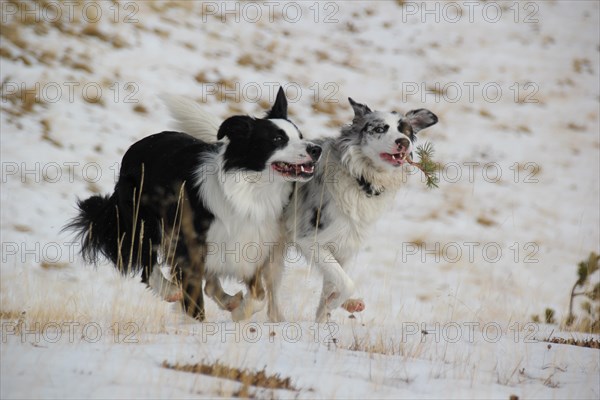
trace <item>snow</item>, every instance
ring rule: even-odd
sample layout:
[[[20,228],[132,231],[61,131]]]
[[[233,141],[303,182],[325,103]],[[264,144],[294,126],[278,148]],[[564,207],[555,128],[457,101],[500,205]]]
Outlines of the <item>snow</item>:
[[[583,1],[513,2],[369,2],[238,3],[228,2],[188,2],[88,3],[103,9],[95,25],[78,4],[70,15],[62,4],[62,31],[50,23],[49,6],[37,3],[38,24],[5,1],[2,6],[1,194],[1,398],[168,398],[231,397],[241,385],[229,380],[165,369],[161,363],[213,362],[290,377],[297,391],[250,388],[258,397],[343,398],[528,398],[599,398],[599,350],[542,342],[548,336],[591,337],[586,333],[562,332],[559,326],[531,324],[531,316],[552,307],[559,322],[566,317],[570,290],[576,279],[576,264],[600,248],[599,3]],[[445,164],[439,189],[428,190],[418,174],[406,174],[406,184],[347,270],[368,308],[351,320],[342,309],[332,315],[330,326],[312,324],[321,279],[305,265],[291,265],[286,274],[284,311],[290,322],[270,326],[263,311],[239,326],[209,301],[206,324],[195,323],[145,289],[135,278],[122,278],[106,263],[92,269],[74,255],[78,247],[60,229],[75,213],[75,199],[112,191],[121,155],[134,140],[173,127],[158,95],[168,92],[193,97],[221,118],[237,113],[260,114],[273,98],[279,82],[286,85],[292,119],[307,137],[333,135],[353,117],[347,96],[381,110],[431,109],[441,121],[419,135],[436,146],[436,159]],[[35,89],[42,103],[17,116],[21,103],[9,100],[18,88]],[[311,109],[315,100],[334,100],[330,114]],[[234,87],[224,101],[213,93],[227,83]],[[83,35],[85,26],[97,29],[102,35]],[[102,103],[89,103],[82,97],[100,98]],[[125,46],[110,44],[117,35]],[[147,113],[134,111],[141,104]],[[26,323],[19,332],[19,317]]]

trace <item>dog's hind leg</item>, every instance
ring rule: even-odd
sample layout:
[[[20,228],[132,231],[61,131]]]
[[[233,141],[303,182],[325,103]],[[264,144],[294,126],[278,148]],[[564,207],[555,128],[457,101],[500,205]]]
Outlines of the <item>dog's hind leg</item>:
[[[281,312],[278,305],[279,297],[279,292],[283,275],[285,252],[284,242],[280,241],[271,251],[269,259],[261,269],[262,274],[264,275],[266,286],[268,305],[268,317],[271,322],[280,322],[285,321],[285,318]]]
[[[172,277],[170,280],[163,275],[161,268],[157,265],[153,270],[150,276],[148,284],[152,290],[156,293],[167,302],[174,302],[182,300],[183,295],[180,286],[172,281],[176,277]]]
[[[205,317],[204,300],[202,289],[203,277],[203,268],[200,269],[195,266],[193,262],[189,263],[182,259],[178,266],[178,268],[181,274],[181,280],[183,292],[183,296],[182,301],[185,312],[190,316],[200,321],[204,321]]]
[[[183,237],[183,241],[186,251],[179,254],[184,254],[184,257],[178,257],[178,268],[181,274],[181,280],[183,292],[183,307],[187,314],[200,321],[204,321],[205,317],[204,300],[202,286],[205,273],[205,266],[207,251],[207,247],[205,237],[198,234],[195,229],[194,224],[194,214],[188,199],[184,194],[183,184],[180,197],[182,201],[181,222],[181,232]]]

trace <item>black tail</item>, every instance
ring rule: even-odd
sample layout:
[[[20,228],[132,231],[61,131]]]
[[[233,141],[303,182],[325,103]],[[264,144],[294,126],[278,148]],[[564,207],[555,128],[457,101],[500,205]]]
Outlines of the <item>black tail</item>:
[[[134,218],[133,211],[128,204],[119,204],[118,193],[116,192],[111,196],[93,196],[85,200],[78,200],[79,215],[63,228],[63,230],[74,230],[81,243],[81,254],[87,262],[96,263],[101,256],[107,257],[123,274],[140,272],[143,268],[142,281],[148,282],[148,278],[156,261],[156,250],[152,243],[156,246],[160,243],[160,237],[154,237],[159,234],[157,228],[150,230],[148,225],[144,234],[144,223],[134,225]]]

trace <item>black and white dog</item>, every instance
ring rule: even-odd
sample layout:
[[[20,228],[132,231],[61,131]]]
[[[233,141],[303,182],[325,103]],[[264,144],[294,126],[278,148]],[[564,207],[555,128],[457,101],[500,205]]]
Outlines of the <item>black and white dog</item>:
[[[232,310],[232,319],[240,320],[263,308],[265,293],[260,280],[260,271],[268,264],[271,243],[279,240],[282,213],[290,199],[294,181],[307,181],[312,178],[322,148],[302,138],[297,127],[287,119],[287,101],[281,88],[272,108],[263,119],[235,115],[225,120],[215,132],[217,139],[228,138],[227,143],[206,143],[185,133],[163,132],[145,138],[132,145],[123,157],[119,178],[112,195],[91,197],[78,203],[80,213],[66,228],[76,230],[82,239],[82,253],[85,259],[95,262],[100,255],[104,255],[125,273],[142,271],[142,281],[148,284],[154,268],[163,263],[169,264],[177,274],[183,289],[183,305],[188,314],[200,320],[204,319],[202,279],[207,278],[206,293],[223,308]],[[221,289],[218,277],[233,277],[248,284],[248,294],[242,299],[227,295]],[[253,251],[246,255],[243,249],[250,243]]]
[[[432,112],[422,109],[410,111],[404,115],[396,112],[372,111],[368,106],[349,100],[355,114],[352,124],[342,128],[341,136],[314,141],[323,148],[323,159],[316,167],[315,178],[308,182],[299,184],[285,213],[285,240],[297,244],[306,259],[318,266],[324,276],[322,293],[316,316],[318,322],[324,321],[330,311],[340,306],[351,312],[364,310],[363,301],[350,298],[354,290],[354,283],[344,271],[343,267],[358,251],[373,224],[390,205],[403,180],[399,169],[413,149],[413,144],[419,131],[437,123],[438,119]],[[187,100],[187,107],[173,107],[168,103],[178,124],[191,134],[210,142],[216,140],[215,119],[201,110],[193,101]],[[269,304],[269,317],[273,320],[283,320],[282,316],[276,306],[284,262],[283,246],[278,246],[281,251],[276,252],[271,277],[273,305]],[[184,104],[186,100],[180,98],[177,104]]]

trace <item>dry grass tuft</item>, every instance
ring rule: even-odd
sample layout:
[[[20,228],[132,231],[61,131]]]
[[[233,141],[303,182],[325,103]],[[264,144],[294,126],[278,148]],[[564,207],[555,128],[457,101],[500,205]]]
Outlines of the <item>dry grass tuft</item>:
[[[240,56],[237,60],[237,64],[241,66],[250,66],[259,71],[266,70],[271,70],[272,66],[272,61],[260,58],[249,53],[247,53]]]
[[[18,224],[16,224],[12,226],[16,231],[21,232],[32,232],[32,228],[26,225]]]
[[[15,23],[10,24],[3,24],[0,32],[2,37],[6,40],[10,42],[17,47],[25,50],[28,46],[28,42],[22,38],[21,34],[21,30],[19,25]]]
[[[148,113],[148,109],[144,106],[140,104],[138,104],[133,108],[134,112],[136,112],[142,114],[146,114]]]
[[[492,113],[484,109],[480,109],[479,111],[479,115],[485,118],[492,119],[492,120],[495,119],[495,118]]]
[[[589,59],[585,58],[577,58],[573,59],[572,64],[573,70],[577,73],[578,73],[586,72],[594,74],[593,70],[592,63]]]
[[[313,110],[317,112],[329,115],[335,116],[337,113],[339,108],[339,104],[338,103],[330,102],[313,102],[312,107]]]
[[[10,321],[15,320],[19,320],[25,312],[19,312],[11,310],[11,311],[0,310],[0,320],[6,320]]]
[[[248,387],[252,386],[270,389],[282,389],[286,390],[297,391],[298,389],[294,387],[289,377],[283,378],[278,374],[268,375],[264,369],[259,371],[253,371],[236,367],[230,367],[220,363],[218,361],[211,363],[181,364],[171,364],[163,360],[162,367],[179,371],[206,375],[219,378],[227,379],[239,382],[243,385],[242,389],[236,393],[237,397],[249,397]]]
[[[339,347],[352,351],[357,351],[372,354],[377,354],[389,356],[396,356],[416,358],[422,356],[427,342],[419,340],[410,343],[400,338],[387,337],[383,333],[376,337],[373,337],[368,334],[360,338],[355,332],[351,345],[341,343]],[[421,335],[426,335],[426,332],[421,332]]]
[[[3,58],[12,59],[12,54],[9,49],[4,47],[0,47],[0,57]]]
[[[587,128],[586,126],[581,124],[577,124],[573,122],[569,122],[567,125],[567,129],[571,130],[576,131],[582,132],[587,130]]]
[[[516,128],[517,132],[522,133],[528,134],[532,133],[532,131],[528,126],[524,125],[518,125]]]
[[[112,39],[107,35],[100,30],[98,26],[98,24],[94,24],[90,23],[90,24],[85,25],[81,31],[81,35],[95,37],[103,41],[107,42],[111,42]]]
[[[6,86],[9,82],[9,78],[6,78],[2,85],[1,94],[3,102],[9,103],[13,106],[10,110],[5,108],[5,112],[18,117],[33,111],[36,105],[40,105],[44,106],[45,102],[42,98],[40,91],[40,85],[35,85],[32,87],[20,87],[16,90],[12,91]]]
[[[63,262],[56,262],[42,261],[40,265],[41,269],[52,270],[57,270],[64,269],[70,266],[68,265],[70,264]]]
[[[205,72],[201,71],[195,75],[194,78],[197,82],[201,84],[210,82]]]
[[[330,59],[330,57],[328,53],[324,51],[320,50],[317,50],[315,53],[316,56],[319,61],[326,61]]]
[[[64,148],[64,147],[63,143],[50,136],[51,129],[51,125],[49,120],[47,119],[43,119],[39,122],[42,126],[42,135],[41,139],[48,142],[54,146],[58,148]]]
[[[572,338],[568,339],[560,338],[554,337],[556,338],[549,338],[542,341],[557,344],[562,344],[571,345],[596,349],[600,349],[600,340],[591,338],[581,339],[576,339]],[[550,349],[551,345],[548,345]]]
[[[339,118],[337,118],[333,117],[335,118],[330,118],[325,124],[327,127],[335,129],[338,129],[347,123],[343,120]]]
[[[76,277],[71,272],[70,264],[63,267],[58,262],[45,265],[24,266],[14,273],[3,273],[3,278],[0,282],[0,318],[19,321],[25,329],[32,331],[42,331],[52,324],[58,324],[76,322],[80,328],[89,323],[97,323],[104,329],[108,329],[116,323],[121,325],[130,324],[134,325],[137,333],[165,333],[167,325],[179,322],[179,314],[173,311],[170,304],[164,302],[146,288],[135,278],[124,278],[116,271],[109,269],[103,273],[89,269]]]
[[[479,216],[476,221],[479,224],[485,226],[492,226],[496,225],[496,222],[491,219],[484,216]]]

